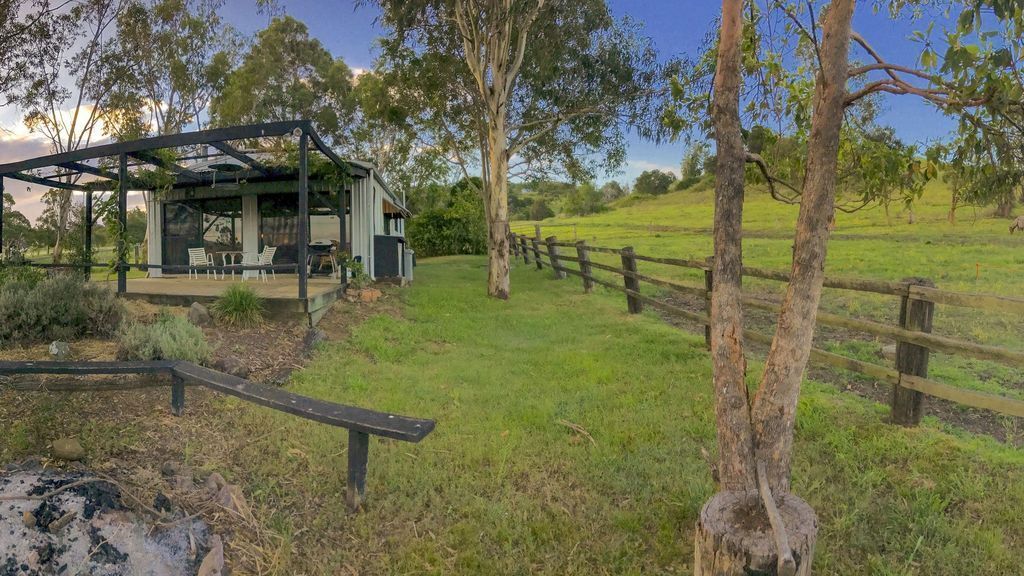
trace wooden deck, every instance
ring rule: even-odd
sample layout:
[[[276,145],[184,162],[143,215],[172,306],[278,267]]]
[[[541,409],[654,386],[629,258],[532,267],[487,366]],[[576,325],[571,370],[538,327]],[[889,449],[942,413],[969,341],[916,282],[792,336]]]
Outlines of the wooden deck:
[[[308,297],[305,301],[298,298],[298,277],[290,274],[278,274],[277,279],[271,278],[266,282],[253,279],[246,280],[244,284],[252,288],[264,298],[268,313],[277,316],[304,314],[309,315],[311,324],[315,324],[322,316],[328,306],[340,296],[343,288],[337,279],[326,277],[309,278],[307,286]],[[158,278],[128,279],[125,298],[143,300],[154,304],[172,306],[189,306],[194,302],[209,304],[233,283],[242,283],[240,276],[216,280],[202,276],[198,279],[181,276],[166,276]],[[116,281],[98,282],[107,286],[112,290],[116,290]]]

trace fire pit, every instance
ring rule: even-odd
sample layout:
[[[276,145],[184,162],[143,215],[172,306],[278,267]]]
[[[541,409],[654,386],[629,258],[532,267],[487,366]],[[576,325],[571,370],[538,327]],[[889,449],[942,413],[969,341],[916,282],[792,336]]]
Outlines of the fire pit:
[[[195,518],[172,520],[161,526],[154,526],[123,504],[120,491],[115,484],[96,479],[85,472],[66,472],[51,470],[26,469],[0,473],[0,576],[31,575],[69,575],[84,574],[108,576],[134,575],[171,576],[194,574],[209,547],[210,533],[205,523]]]

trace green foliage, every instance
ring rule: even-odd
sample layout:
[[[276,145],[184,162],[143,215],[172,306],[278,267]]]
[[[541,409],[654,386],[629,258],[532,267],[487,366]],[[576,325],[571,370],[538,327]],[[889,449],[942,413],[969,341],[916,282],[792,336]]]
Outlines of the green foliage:
[[[208,362],[211,355],[211,350],[201,329],[191,324],[186,318],[174,315],[162,310],[156,321],[152,324],[134,323],[130,325],[119,335],[118,359],[143,361],[164,360],[180,360],[202,365]]]
[[[604,202],[610,202],[626,196],[628,193],[618,181],[613,180],[606,183],[601,187],[600,191]]]
[[[487,248],[487,229],[481,201],[471,194],[455,193],[447,208],[430,210],[417,215],[409,222],[406,234],[408,241],[419,257],[428,257],[461,254],[484,254]]]
[[[533,199],[529,206],[528,217],[525,219],[537,221],[546,219],[555,215],[554,211],[548,206],[547,201],[542,197],[538,196]]]
[[[592,214],[605,211],[603,192],[597,189],[590,183],[584,183],[574,188],[573,193],[568,196],[564,205],[564,209],[567,214],[580,216]]]
[[[355,106],[352,83],[352,72],[341,58],[335,59],[319,40],[311,37],[305,24],[289,16],[274,18],[268,27],[258,33],[256,41],[244,57],[240,66],[228,75],[222,90],[212,98],[210,109],[213,123],[220,126],[302,118],[311,120],[320,134],[333,141],[343,142],[351,127]]]
[[[262,297],[257,294],[254,289],[243,283],[230,285],[210,307],[211,312],[216,319],[230,325],[248,327],[261,325],[264,320],[265,305]]]
[[[676,179],[674,173],[654,169],[643,172],[637,178],[634,184],[633,189],[634,194],[659,195],[667,193]]]
[[[47,277],[46,273],[43,269],[35,268],[26,265],[10,264],[0,264],[0,288],[10,284],[20,284],[30,289],[35,287]]]
[[[698,182],[705,173],[705,167],[708,161],[710,155],[708,145],[704,142],[699,142],[689,147],[683,158],[681,165],[680,179],[676,184],[674,189],[688,189]],[[748,147],[753,151],[748,142]]]
[[[86,336],[109,336],[117,333],[125,316],[124,304],[109,289],[84,281],[78,273],[51,277],[31,285],[38,279],[29,277],[26,282],[11,281],[0,286],[0,346],[7,346],[53,340],[71,340]]]

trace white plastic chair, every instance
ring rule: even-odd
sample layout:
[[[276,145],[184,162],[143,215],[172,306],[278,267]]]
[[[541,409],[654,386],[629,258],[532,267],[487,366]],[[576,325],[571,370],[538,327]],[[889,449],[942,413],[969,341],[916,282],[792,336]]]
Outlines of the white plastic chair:
[[[207,267],[206,273],[209,279],[211,272],[210,267],[214,266],[213,255],[206,253],[205,248],[190,248],[187,250],[189,257],[189,279],[193,278],[193,272],[195,278],[199,279],[199,267]],[[212,271],[215,279],[217,279],[215,271]]]
[[[259,256],[259,265],[264,266],[272,266],[274,257],[276,253],[277,247],[266,246]],[[262,280],[267,281],[267,270],[259,270]],[[270,271],[276,281],[276,271],[272,270]]]

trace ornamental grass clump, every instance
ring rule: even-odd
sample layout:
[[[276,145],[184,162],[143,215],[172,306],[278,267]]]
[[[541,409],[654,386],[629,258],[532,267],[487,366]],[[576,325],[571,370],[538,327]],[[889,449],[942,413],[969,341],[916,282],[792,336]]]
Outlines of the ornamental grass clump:
[[[211,306],[211,312],[218,321],[229,325],[245,327],[251,327],[261,325],[264,321],[265,306],[264,301],[252,288],[244,284],[233,284],[225,290]]]

